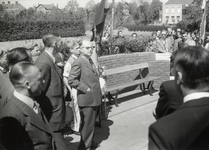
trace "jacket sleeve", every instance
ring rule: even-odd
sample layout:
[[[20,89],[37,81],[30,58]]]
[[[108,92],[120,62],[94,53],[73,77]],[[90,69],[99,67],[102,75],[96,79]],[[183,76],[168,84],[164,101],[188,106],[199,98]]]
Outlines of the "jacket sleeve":
[[[28,134],[26,134],[22,133],[25,132],[21,129],[23,128],[21,125],[15,118],[11,117],[6,117],[0,120],[0,142],[3,146],[4,147],[8,150],[27,150],[30,146],[30,148],[34,147],[32,146],[32,142],[29,137],[30,136],[24,136]]]
[[[149,129],[149,137],[148,150],[168,150],[168,147],[166,143],[167,143],[165,136],[163,136],[163,132],[160,132],[160,128],[156,128],[156,125],[154,124],[150,126]]]
[[[47,65],[42,63],[36,63],[36,65],[39,69],[41,73],[42,77],[43,78],[45,82],[42,87],[43,92],[46,93],[47,92],[50,85],[51,80],[50,82],[51,74],[50,66]]]
[[[155,111],[156,113],[157,118],[159,119],[164,116],[165,113],[168,107],[169,103],[168,100],[169,102],[169,98],[164,86],[163,82],[160,87],[159,97]]]
[[[74,64],[73,62],[72,66],[68,79],[68,84],[72,87],[83,93],[86,93],[88,88],[89,87],[80,80],[82,71],[81,64],[80,65],[79,61],[74,61]]]

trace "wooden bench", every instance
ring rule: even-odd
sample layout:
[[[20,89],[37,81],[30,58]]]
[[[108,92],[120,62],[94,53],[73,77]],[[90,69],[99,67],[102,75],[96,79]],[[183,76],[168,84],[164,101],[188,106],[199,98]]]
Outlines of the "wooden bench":
[[[129,71],[138,70],[139,70],[139,73],[140,79],[138,79],[131,81],[126,82],[113,85],[109,86],[107,86],[107,92],[109,92],[116,91],[115,98],[114,97],[115,102],[115,106],[118,107],[118,97],[119,93],[122,89],[136,85],[140,85],[140,88],[145,95],[146,91],[147,90],[148,90],[150,95],[152,95],[152,91],[153,87],[152,87],[154,80],[156,80],[160,78],[161,77],[151,76],[143,77],[142,72],[143,69],[148,68],[149,68],[149,64],[147,62],[145,63],[136,64],[132,65],[128,65],[116,68],[104,70],[106,77],[112,75],[120,73],[124,73]],[[148,82],[147,87],[145,87],[145,83]]]

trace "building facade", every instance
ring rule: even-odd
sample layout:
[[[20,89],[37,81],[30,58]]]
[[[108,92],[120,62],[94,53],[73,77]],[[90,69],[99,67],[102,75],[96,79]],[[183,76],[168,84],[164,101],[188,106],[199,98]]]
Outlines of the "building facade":
[[[3,8],[5,10],[9,13],[13,13],[17,14],[22,11],[26,9],[26,8],[22,6],[22,5],[17,2],[19,1],[14,2],[16,3],[12,3],[9,1],[7,2],[2,2],[2,4],[0,4]]]
[[[193,0],[167,0],[164,4],[163,2],[162,9],[162,23],[165,24],[176,24],[180,21],[182,20],[182,10],[186,7],[188,7],[191,3],[192,5]]]
[[[54,4],[38,4],[37,8],[36,6],[36,11],[39,12],[48,13],[52,10],[51,9],[55,8]]]

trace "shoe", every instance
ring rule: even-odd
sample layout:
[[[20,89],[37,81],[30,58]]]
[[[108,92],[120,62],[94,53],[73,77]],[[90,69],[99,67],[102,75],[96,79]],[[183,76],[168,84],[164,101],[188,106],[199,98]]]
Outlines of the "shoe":
[[[91,147],[92,148],[94,149],[100,147],[100,144],[98,143],[92,142]]]

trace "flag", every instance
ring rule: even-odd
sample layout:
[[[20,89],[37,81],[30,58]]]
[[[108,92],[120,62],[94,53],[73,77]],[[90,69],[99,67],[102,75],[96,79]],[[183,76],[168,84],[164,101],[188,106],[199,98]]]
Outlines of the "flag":
[[[200,31],[200,42],[203,46],[204,44],[205,37],[206,31],[206,24],[207,20],[206,19],[207,9],[206,0],[203,0],[202,7],[203,11],[202,22],[201,20]]]
[[[96,26],[96,33],[98,36],[99,34],[101,39],[101,34],[103,33],[103,31],[105,22],[105,18],[107,13],[109,9],[108,2],[108,0],[102,0],[98,8],[97,7],[94,23],[94,27],[92,29],[93,34],[91,40],[92,41],[93,41],[95,37],[94,29]]]

